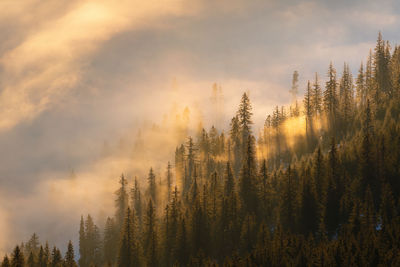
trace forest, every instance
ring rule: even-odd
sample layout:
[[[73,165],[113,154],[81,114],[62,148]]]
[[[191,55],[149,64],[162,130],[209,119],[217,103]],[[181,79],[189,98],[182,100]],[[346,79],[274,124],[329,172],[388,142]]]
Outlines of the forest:
[[[18,245],[2,259],[1,267],[112,266],[130,267],[135,266],[400,266],[400,123],[400,46],[392,46],[379,32],[375,48],[371,49],[366,62],[361,64],[357,74],[354,78],[347,63],[339,73],[331,62],[324,75],[326,82],[321,84],[318,74],[306,84],[304,98],[297,101],[299,73],[293,72],[291,92],[294,96],[291,105],[277,107],[266,117],[263,129],[256,131],[253,126],[251,101],[248,92],[242,95],[237,111],[231,119],[229,132],[213,127],[208,130],[202,129],[171,151],[174,162],[165,162],[165,173],[157,177],[150,165],[145,187],[140,185],[137,178],[128,181],[123,174],[118,178],[119,188],[111,198],[115,198],[115,214],[110,214],[103,229],[99,228],[91,215],[83,215],[78,226],[80,247],[74,248],[70,240],[65,255],[56,247],[51,248],[48,243],[41,243],[35,233],[28,241]]]

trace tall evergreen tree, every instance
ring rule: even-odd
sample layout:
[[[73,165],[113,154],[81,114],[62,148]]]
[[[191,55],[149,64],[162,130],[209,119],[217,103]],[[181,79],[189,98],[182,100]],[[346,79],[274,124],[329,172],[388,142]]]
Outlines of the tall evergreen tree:
[[[324,96],[323,100],[324,104],[324,111],[328,118],[329,125],[331,129],[331,130],[335,131],[338,108],[337,90],[336,71],[331,61],[329,66],[328,75],[328,80],[326,83],[326,88],[324,92]]]
[[[25,261],[24,256],[19,246],[16,246],[13,252],[11,260],[11,266],[14,267],[24,267],[25,265]]]
[[[65,255],[64,266],[67,267],[77,267],[77,265],[75,261],[74,251],[73,246],[71,240],[68,242],[67,251]]]
[[[314,114],[316,115],[320,115],[322,110],[322,93],[320,85],[318,79],[318,75],[319,74],[315,73],[315,80],[313,84],[312,92],[311,97],[311,104],[313,111]]]
[[[156,186],[155,175],[152,168],[151,167],[149,172],[148,179],[148,187],[149,195],[153,202],[156,202]]]
[[[148,203],[146,214],[144,238],[144,244],[146,263],[147,266],[157,266],[158,264],[157,251],[158,253],[158,243],[157,236],[155,211],[152,200],[150,199]]]
[[[7,255],[5,255],[2,262],[1,267],[11,267],[11,265],[9,259]]]
[[[255,184],[257,175],[256,174],[257,170],[255,156],[255,141],[253,136],[249,135],[247,140],[247,144],[245,156],[242,167],[239,183],[240,196],[243,204],[243,209],[248,212],[256,212],[258,207],[257,208],[258,201],[257,192]]]
[[[120,229],[121,229],[125,216],[125,212],[126,212],[128,206],[128,202],[127,185],[127,181],[123,174],[121,174],[119,182],[120,183],[120,187],[115,193],[117,197],[115,201],[116,203],[116,216],[115,214],[116,220],[116,224],[119,230]]]

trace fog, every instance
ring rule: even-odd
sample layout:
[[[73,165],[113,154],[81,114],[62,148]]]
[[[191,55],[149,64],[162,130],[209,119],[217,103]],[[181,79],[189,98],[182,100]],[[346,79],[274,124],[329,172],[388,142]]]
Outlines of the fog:
[[[52,3],[35,0],[7,1],[0,2],[0,31],[3,41],[0,46],[0,170],[0,252],[7,252],[17,243],[27,240],[34,231],[40,238],[63,248],[70,238],[76,243],[80,215],[90,213],[100,225],[108,215],[113,215],[114,192],[121,172],[131,179],[136,175],[142,183],[150,167],[155,168],[157,177],[163,175],[168,161],[173,161],[175,146],[184,140],[186,134],[192,134],[202,124],[207,130],[214,124],[218,129],[227,131],[230,118],[234,115],[243,92],[249,92],[253,107],[255,132],[261,131],[266,115],[272,113],[274,105],[290,104],[291,76],[294,70],[300,71],[299,95],[302,96],[307,80],[312,79],[315,71],[320,73],[322,85],[330,60],[340,72],[344,61],[348,62],[354,73],[374,43],[379,29],[383,32],[385,39],[397,41],[399,27],[399,4],[392,1],[380,1],[378,10],[374,1],[351,1],[345,5],[337,5],[329,1],[254,1],[250,4],[243,0],[213,2],[205,0],[187,1],[181,0],[161,1],[120,1],[118,5],[111,1],[59,1]],[[301,119],[285,123],[285,131],[289,132],[305,122]],[[217,82],[217,93],[212,87]]]

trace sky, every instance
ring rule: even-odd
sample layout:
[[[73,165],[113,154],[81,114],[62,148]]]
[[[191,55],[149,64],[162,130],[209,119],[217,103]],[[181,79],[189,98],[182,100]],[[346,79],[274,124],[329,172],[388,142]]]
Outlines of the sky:
[[[233,116],[243,92],[248,92],[253,105],[255,128],[260,127],[275,105],[289,104],[291,100],[290,89],[292,72],[296,69],[300,73],[299,88],[301,98],[307,79],[313,79],[314,73],[318,72],[323,83],[330,61],[341,73],[344,62],[348,62],[354,75],[374,45],[379,31],[394,45],[398,42],[400,23],[400,2],[395,0],[313,1],[276,0],[254,1],[236,0],[171,0],[157,1],[65,0],[53,1],[31,0],[1,0],[0,8],[0,138],[0,253],[8,252],[14,244],[25,240],[35,231],[41,238],[64,248],[68,239],[76,241],[80,216],[91,212],[101,225],[106,215],[112,215],[113,193],[119,174],[124,171],[131,178],[135,175],[144,176],[144,168],[154,165],[161,176],[167,160],[172,159],[174,146],[182,139],[176,128],[187,123],[183,110],[188,106],[192,128],[201,121],[206,128],[213,125],[226,130],[229,118]],[[144,150],[134,149],[138,136],[155,140]],[[211,98],[213,82],[222,88],[218,109]]]

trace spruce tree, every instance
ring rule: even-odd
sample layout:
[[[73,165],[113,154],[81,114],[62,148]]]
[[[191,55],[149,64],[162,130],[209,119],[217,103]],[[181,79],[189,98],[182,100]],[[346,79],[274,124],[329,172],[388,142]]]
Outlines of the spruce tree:
[[[148,189],[149,195],[154,203],[156,202],[156,188],[155,175],[152,168],[151,167],[149,172],[148,179]]]
[[[146,263],[147,266],[157,266],[158,264],[158,253],[157,255],[158,249],[157,231],[156,228],[157,228],[156,224],[155,209],[152,200],[150,199],[148,203],[145,220],[144,243],[144,244]]]
[[[167,169],[167,173],[166,177],[167,183],[167,200],[169,201],[171,196],[172,184],[172,167],[169,161],[168,160]]]
[[[241,154],[242,149],[240,133],[239,119],[237,115],[236,116],[232,118],[230,125],[231,129],[230,130],[230,139],[232,143],[233,149],[233,161],[235,177],[239,174],[241,166],[242,158],[242,152]]]
[[[124,222],[120,244],[118,255],[117,266],[122,267],[129,267],[138,266],[139,262],[139,251],[137,242],[136,238],[135,223],[134,215],[131,211],[129,207],[127,209],[126,216]]]
[[[311,99],[311,104],[313,112],[316,115],[320,115],[322,110],[322,93],[320,85],[318,79],[318,75],[319,74],[315,73],[315,79],[312,90]]]
[[[35,267],[36,265],[35,257],[32,251],[29,254],[29,256],[27,262],[27,267]]]
[[[324,92],[324,96],[323,100],[324,104],[324,111],[328,118],[329,128],[333,131],[337,130],[336,129],[336,123],[338,110],[337,87],[336,75],[336,71],[331,61],[329,66],[328,75],[328,80],[326,83],[326,88]]]
[[[87,257],[87,246],[85,229],[83,216],[81,216],[80,224],[79,237],[79,256],[80,254],[79,262],[79,266],[84,267],[88,266]],[[44,258],[43,260],[43,265],[44,263]]]
[[[112,218],[108,217],[106,221],[104,232],[103,245],[103,249],[104,261],[112,265],[115,263],[117,256],[118,250],[119,233],[117,229],[114,221]]]
[[[366,104],[367,94],[364,69],[363,64],[362,62],[359,69],[359,71],[356,82],[357,96],[357,103],[359,107],[364,108]]]
[[[7,255],[5,255],[2,262],[1,267],[11,267],[9,259]]]
[[[115,201],[116,205],[116,216],[115,214],[116,220],[116,224],[119,230],[120,229],[121,229],[124,221],[125,215],[128,205],[128,196],[126,187],[127,185],[127,181],[124,176],[125,175],[121,174],[119,182],[120,183],[120,187],[115,193],[117,197]]]
[[[51,267],[61,267],[61,266],[63,262],[60,250],[58,248],[54,247],[53,248],[51,258]]]
[[[68,242],[67,251],[65,255],[64,264],[65,267],[77,267],[77,265],[75,261],[74,250],[71,240]]]
[[[239,125],[241,133],[241,138],[243,147],[243,151],[245,151],[247,144],[248,137],[250,136],[251,132],[251,126],[253,123],[251,119],[252,113],[251,111],[252,109],[249,97],[246,93],[244,93],[241,100],[237,114],[239,122]]]
[[[255,182],[256,184],[256,180],[257,174],[256,176],[257,169],[255,155],[255,141],[253,136],[249,135],[248,137],[246,150],[241,172],[239,183],[239,191],[242,202],[243,207],[243,211],[252,213],[257,211],[258,197]]]

